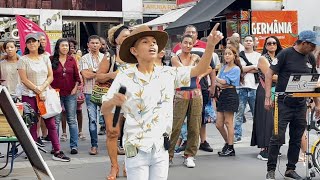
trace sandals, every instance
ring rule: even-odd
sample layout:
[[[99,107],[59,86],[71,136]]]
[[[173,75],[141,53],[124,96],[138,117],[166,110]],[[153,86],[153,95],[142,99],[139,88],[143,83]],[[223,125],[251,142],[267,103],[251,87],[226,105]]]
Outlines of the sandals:
[[[60,141],[65,142],[67,141],[67,134],[65,133],[63,133],[60,138]]]
[[[81,141],[82,139],[82,141],[86,140],[86,138],[83,134],[83,132],[79,132],[78,136]]]
[[[119,177],[119,166],[117,165],[118,166],[111,165],[111,169],[109,175],[107,176],[107,180],[116,180],[117,177]]]

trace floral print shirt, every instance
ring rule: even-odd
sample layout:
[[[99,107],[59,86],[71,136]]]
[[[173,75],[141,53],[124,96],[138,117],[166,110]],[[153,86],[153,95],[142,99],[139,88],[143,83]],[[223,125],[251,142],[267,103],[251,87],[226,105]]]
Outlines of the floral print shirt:
[[[107,94],[103,96],[102,101],[106,101],[111,99],[115,93],[117,93],[121,86],[125,86],[127,89],[126,95],[128,100],[122,105],[122,111],[126,119],[124,129],[124,134],[123,138],[124,144],[129,142],[135,146],[140,150],[146,152],[151,152],[152,149],[160,150],[163,146],[163,133],[167,132],[169,134],[171,133],[173,117],[173,101],[175,88],[190,86],[190,77],[191,67],[180,67],[176,68],[165,66],[155,66],[151,77],[148,77],[139,71],[136,66],[125,70],[117,75],[110,88]]]

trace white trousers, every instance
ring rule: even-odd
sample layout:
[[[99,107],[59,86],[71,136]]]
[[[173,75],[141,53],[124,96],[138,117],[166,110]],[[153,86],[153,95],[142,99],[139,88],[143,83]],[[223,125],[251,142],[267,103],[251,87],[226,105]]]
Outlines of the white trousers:
[[[149,153],[144,152],[139,150],[137,155],[135,157],[129,158],[125,158],[125,162],[127,173],[127,180],[167,180],[168,176],[169,164],[169,158],[168,151],[167,151],[162,148],[157,152],[156,153],[154,149]]]

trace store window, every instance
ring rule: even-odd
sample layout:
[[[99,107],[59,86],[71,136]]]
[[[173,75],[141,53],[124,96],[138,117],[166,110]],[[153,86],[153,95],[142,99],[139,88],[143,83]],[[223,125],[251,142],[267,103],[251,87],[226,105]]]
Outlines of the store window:
[[[40,9],[40,8],[44,9],[48,9],[77,10],[90,10],[95,11],[93,10],[102,11],[122,11],[122,0],[111,0],[113,1],[107,0],[5,0],[0,0],[0,8],[23,8]]]

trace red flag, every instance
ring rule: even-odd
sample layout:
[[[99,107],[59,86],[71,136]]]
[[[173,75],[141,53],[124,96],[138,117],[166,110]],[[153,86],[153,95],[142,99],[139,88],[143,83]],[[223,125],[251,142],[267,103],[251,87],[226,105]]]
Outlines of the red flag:
[[[46,47],[44,47],[45,51],[46,51],[50,54],[51,54],[51,50],[50,43],[49,39],[47,35],[37,24],[33,22],[28,19],[18,15],[16,15],[17,27],[19,35],[20,43],[20,47],[23,54],[26,46],[25,41],[25,39],[26,35],[30,33],[35,33],[42,32],[44,33],[46,37],[47,43]]]

